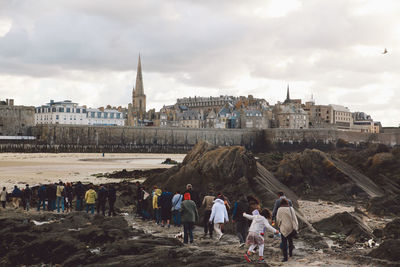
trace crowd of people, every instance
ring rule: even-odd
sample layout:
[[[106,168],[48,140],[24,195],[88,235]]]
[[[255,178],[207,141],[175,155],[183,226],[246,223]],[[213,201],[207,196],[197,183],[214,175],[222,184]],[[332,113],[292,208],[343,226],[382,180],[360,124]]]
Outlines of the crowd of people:
[[[232,211],[228,198],[221,193],[215,194],[212,192],[208,192],[201,201],[197,192],[193,190],[192,184],[188,184],[184,192],[177,191],[173,193],[167,188],[160,188],[154,186],[151,193],[147,192],[144,186],[137,182],[137,206],[136,213],[144,220],[154,220],[157,225],[170,228],[171,225],[178,227],[183,226],[183,237],[185,245],[194,241],[193,234],[194,224],[199,221],[199,215],[198,210],[201,206],[204,210],[204,217],[203,221],[204,231],[204,237],[208,237],[212,238],[215,231],[217,240],[221,240],[224,234],[224,226],[229,220],[229,213],[232,213],[232,219],[234,223],[237,236],[239,240],[239,247],[243,247],[247,244],[249,247],[244,256],[247,261],[251,262],[251,256],[256,253],[257,248],[259,257],[258,262],[263,263],[265,262],[263,255],[265,241],[264,236],[267,230],[272,232],[275,236],[281,238],[281,246],[283,257],[282,261],[285,262],[291,257],[294,248],[293,239],[297,234],[298,228],[298,222],[296,214],[291,201],[285,196],[283,192],[278,192],[277,197],[272,212],[266,208],[261,208],[261,203],[256,197],[241,195],[238,200],[234,203]],[[153,204],[150,210],[147,203]],[[148,211],[152,210],[152,214]]]
[[[40,184],[37,190],[37,195],[34,200],[37,200],[37,211],[57,211],[57,213],[71,212],[72,210],[81,211],[86,207],[86,212],[89,213],[94,214],[96,206],[98,213],[105,215],[106,205],[108,201],[108,216],[115,215],[114,205],[116,201],[116,189],[110,184],[106,186],[102,185],[97,192],[94,190],[94,186],[90,185],[86,187],[80,182],[74,183],[64,183],[61,181],[57,183],[44,185],[45,184]],[[27,183],[25,188],[21,189],[16,185],[10,194],[8,194],[5,186],[0,193],[0,200],[3,208],[6,208],[7,201],[11,201],[13,208],[17,209],[21,207],[25,210],[29,211],[34,198],[32,190]]]

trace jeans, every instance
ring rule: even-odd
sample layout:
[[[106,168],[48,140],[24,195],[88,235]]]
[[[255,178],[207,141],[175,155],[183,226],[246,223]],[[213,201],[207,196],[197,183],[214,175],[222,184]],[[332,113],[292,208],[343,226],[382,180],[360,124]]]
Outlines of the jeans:
[[[101,213],[99,212],[101,211],[104,216],[105,214],[105,210],[106,200],[102,200],[104,201],[98,201],[97,206],[97,214]]]
[[[248,225],[246,221],[237,221],[236,224],[236,233],[238,237],[241,244],[245,243],[247,235],[248,227]]]
[[[187,244],[188,244],[188,239],[190,239],[190,243],[193,243],[193,231],[194,223],[192,222],[185,222],[183,223],[184,231],[184,243]]]
[[[57,196],[57,212],[60,212],[60,204],[61,202],[62,212],[64,212],[64,197]]]
[[[114,210],[114,208],[115,200],[111,199],[110,201],[109,199],[109,209],[108,216],[112,216],[111,215],[115,216],[116,214]]]
[[[154,210],[155,214],[155,219],[157,224],[160,224],[161,222],[161,209],[159,208]]]
[[[181,212],[178,210],[174,210],[172,216],[173,214],[173,221],[175,226],[179,226],[180,228],[181,224]]]
[[[78,198],[76,200],[76,211],[82,211],[83,205],[83,200],[84,199]]]
[[[26,211],[29,211],[30,207],[30,200],[27,199],[25,203],[25,207]]]
[[[282,234],[281,233],[281,238],[282,244],[281,242],[281,247],[283,254],[284,260],[287,260],[288,258],[288,247],[289,249],[289,256],[292,256],[292,252],[294,247],[293,242],[293,237],[292,233],[286,237]],[[289,248],[288,246],[289,243]]]
[[[91,214],[94,214],[95,208],[95,204],[94,203],[92,204],[86,204],[86,213],[90,212],[89,211],[90,208],[91,210]]]
[[[38,200],[38,202],[37,211],[41,211],[40,210],[41,205],[43,208],[43,212],[45,209],[45,205],[46,207],[45,200]]]
[[[203,224],[204,226],[204,231],[205,235],[209,232],[210,237],[214,236],[213,235],[213,223],[209,223],[209,219],[211,214],[211,210],[206,210],[204,216]]]
[[[4,208],[6,208],[6,201],[1,201],[3,209]]]

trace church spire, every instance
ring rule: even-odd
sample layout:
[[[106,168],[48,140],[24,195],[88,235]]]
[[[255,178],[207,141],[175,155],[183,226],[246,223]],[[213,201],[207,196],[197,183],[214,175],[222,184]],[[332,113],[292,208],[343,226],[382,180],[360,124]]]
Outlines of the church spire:
[[[135,95],[138,96],[144,95],[143,80],[142,76],[141,59],[140,54],[139,54],[137,70],[136,82],[135,91]]]
[[[290,101],[290,96],[289,87],[289,83],[287,86],[287,96],[286,100],[289,101]]]

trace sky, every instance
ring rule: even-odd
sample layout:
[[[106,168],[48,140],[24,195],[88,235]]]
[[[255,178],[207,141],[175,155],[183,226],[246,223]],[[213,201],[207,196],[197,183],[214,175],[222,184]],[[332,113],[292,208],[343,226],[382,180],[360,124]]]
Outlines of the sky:
[[[286,98],[286,86],[290,86],[291,98],[300,98],[307,102],[313,96],[317,104],[338,104],[346,106],[352,111],[364,111],[385,126],[399,126],[400,120],[400,1],[394,0],[217,0],[148,0],[144,1],[108,0],[0,0],[0,99],[13,98],[16,104],[39,106],[46,103],[51,99],[58,101],[68,99],[88,107],[113,106],[126,106],[131,102],[132,88],[135,82],[138,55],[141,55],[145,94],[147,95],[147,108],[159,109],[164,105],[174,104],[177,98],[188,96],[250,95],[266,99],[271,105]],[[386,47],[388,54],[382,54]]]

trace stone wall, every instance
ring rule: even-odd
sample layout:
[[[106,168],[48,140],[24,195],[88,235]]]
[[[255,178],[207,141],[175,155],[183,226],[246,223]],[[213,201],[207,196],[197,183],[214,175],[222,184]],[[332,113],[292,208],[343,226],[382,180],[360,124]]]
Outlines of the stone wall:
[[[0,143],[0,151],[53,152],[119,152],[182,153],[189,151],[198,141],[204,140],[213,144],[225,146],[230,145],[241,145],[252,151],[265,151],[277,149],[282,150],[301,150],[305,148],[317,148],[323,150],[335,149],[337,145],[361,146],[367,143],[381,143],[392,146],[400,144],[400,133],[390,133],[372,134],[340,131],[331,129],[268,129],[264,130],[234,129],[201,129],[146,127],[147,128],[131,127],[89,126],[73,125],[40,125],[32,128],[31,133],[37,140],[16,144]]]
[[[26,136],[31,135],[31,129],[35,124],[34,117],[35,111],[34,107],[22,106],[4,105],[0,105],[0,135],[7,136]]]

